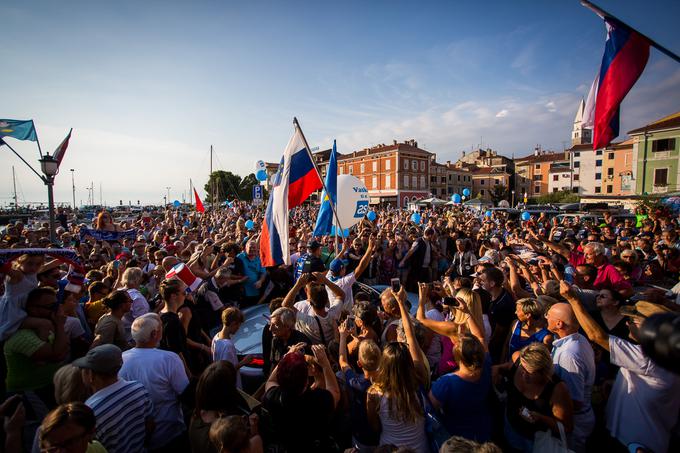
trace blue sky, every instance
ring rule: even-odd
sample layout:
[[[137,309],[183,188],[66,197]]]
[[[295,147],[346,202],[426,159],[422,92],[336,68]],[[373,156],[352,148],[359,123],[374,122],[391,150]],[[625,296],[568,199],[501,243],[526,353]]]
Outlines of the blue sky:
[[[289,1],[285,2],[175,1],[62,2],[5,0],[2,7],[2,95],[0,118],[35,119],[43,150],[52,150],[73,126],[73,137],[54,191],[57,202],[71,201],[70,167],[75,169],[77,202],[88,199],[85,186],[102,184],[105,201],[160,202],[169,185],[172,199],[181,199],[191,177],[202,186],[207,179],[209,146],[215,145],[216,167],[242,174],[252,172],[257,159],[277,161],[292,132],[292,116],[297,116],[312,146],[329,147],[335,137],[341,153],[381,143],[414,138],[441,161],[456,160],[463,151],[482,144],[507,155],[526,156],[537,143],[548,149],[560,149],[568,143],[575,110],[599,68],[605,37],[604,23],[577,1]],[[653,49],[647,69],[622,106],[622,132],[680,110],[680,66]],[[680,36],[674,18],[680,17],[680,1],[598,1],[601,6],[679,54]],[[8,202],[12,191],[11,164],[16,166],[20,189],[20,202],[45,200],[45,188],[8,149],[0,149],[0,205]],[[33,143],[10,141],[23,156],[35,163],[38,154]]]

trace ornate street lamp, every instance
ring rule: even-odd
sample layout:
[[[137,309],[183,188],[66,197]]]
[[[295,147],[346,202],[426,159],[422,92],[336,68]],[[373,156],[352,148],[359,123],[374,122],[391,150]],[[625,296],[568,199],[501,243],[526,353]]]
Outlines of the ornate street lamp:
[[[48,191],[49,226],[50,240],[51,244],[56,242],[55,227],[55,220],[54,203],[53,192],[54,178],[58,171],[58,161],[48,154],[45,154],[39,161],[41,166],[41,170],[45,176],[41,178],[47,187]]]

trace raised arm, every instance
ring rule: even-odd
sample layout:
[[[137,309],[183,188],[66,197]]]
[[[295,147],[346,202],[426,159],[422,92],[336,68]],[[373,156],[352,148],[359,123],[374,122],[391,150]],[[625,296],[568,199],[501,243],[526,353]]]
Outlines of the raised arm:
[[[429,289],[427,283],[419,283],[419,304],[416,316],[419,322],[429,329],[438,334],[450,337],[458,335],[458,327],[455,323],[446,321],[437,321],[426,318],[424,307],[429,299]]]
[[[327,357],[325,349],[323,345],[312,345],[312,351],[323,372],[326,390],[327,390],[332,394],[334,402],[334,406],[336,406],[340,400],[340,391],[337,379]]]
[[[295,299],[300,290],[304,287],[307,282],[308,278],[306,275],[302,275],[295,283],[293,287],[289,291],[285,297],[282,303],[282,307],[286,307],[296,311],[295,306],[294,308]]]
[[[372,254],[375,249],[375,245],[376,239],[372,237],[368,241],[368,246],[363,256],[354,271],[354,275],[356,279],[359,279],[370,263]]]
[[[511,257],[507,257],[505,260],[508,266],[509,272],[509,283],[511,291],[516,299],[531,297],[531,293],[523,289],[520,281],[517,269],[517,265]]]
[[[339,326],[339,364],[342,371],[344,372],[349,369],[352,369],[348,359],[348,355],[347,340],[349,336],[349,332],[347,328],[347,322],[345,319]]]
[[[608,351],[610,350],[609,343],[609,336],[604,330],[590,315],[581,303],[573,289],[566,281],[560,281],[560,293],[567,301],[571,306],[577,319],[581,327],[585,332],[587,337],[592,341]]]
[[[427,369],[423,360],[423,353],[417,341],[411,320],[405,304],[407,297],[404,287],[402,286],[398,294],[391,290],[393,296],[397,301],[399,306],[403,328],[408,346],[409,352],[414,363],[415,369],[421,383],[426,384],[428,381]]]
[[[327,278],[325,272],[314,272],[313,274],[318,282],[322,283],[330,289],[336,297],[337,299],[344,300],[345,296],[345,292],[337,285],[331,281]]]

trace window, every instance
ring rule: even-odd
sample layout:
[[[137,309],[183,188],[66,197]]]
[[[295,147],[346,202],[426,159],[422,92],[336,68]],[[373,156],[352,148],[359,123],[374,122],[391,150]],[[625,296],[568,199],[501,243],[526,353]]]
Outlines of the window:
[[[373,172],[377,172],[378,170],[378,163],[377,161],[373,161],[372,166]]]
[[[420,188],[422,189],[426,188],[425,176],[421,176],[420,179]]]
[[[403,168],[404,170],[408,170],[409,168],[409,163],[408,159],[404,159],[404,163]]]
[[[614,154],[613,152],[609,152],[608,154],[608,158],[609,160],[613,160],[614,158]]]
[[[558,192],[558,188],[553,188],[552,191],[553,193],[557,193]]]
[[[425,171],[425,161],[421,161],[420,164],[420,169],[421,171]]]
[[[579,174],[574,174],[573,176],[573,180],[575,181],[579,181]]]
[[[461,178],[460,180],[460,175],[457,175],[457,181],[460,182]]]
[[[580,152],[574,152],[573,155],[574,158],[576,158],[580,157]]]
[[[362,163],[360,165],[360,172],[362,175],[365,171],[365,165],[366,164]]]
[[[418,169],[418,162],[416,160],[412,160],[414,161],[411,161],[411,167],[412,171],[417,171]]]
[[[580,168],[580,163],[579,161],[575,161],[573,164],[574,168]]]
[[[675,138],[670,138],[668,139],[662,139],[656,140],[652,142],[652,151],[655,152],[673,151],[675,148]]]
[[[600,186],[596,186],[595,189],[595,193],[601,193],[601,188]]]
[[[353,165],[350,165],[349,168],[349,174],[352,175],[353,173]]]
[[[553,181],[558,181],[559,179],[559,175],[555,174],[554,176],[553,174]]]
[[[541,166],[540,164],[535,164],[535,168],[536,170],[540,170]]]
[[[610,178],[614,176],[614,168],[608,168],[607,171],[607,176],[610,177]]]
[[[385,162],[385,170],[390,170],[391,168],[391,161],[390,159],[386,159]]]
[[[540,186],[535,186],[534,188],[534,192],[535,194],[540,193]]]
[[[376,189],[377,187],[378,189],[378,181],[377,176],[373,176],[372,179],[372,188]]]
[[[339,168],[338,166],[338,174],[341,175],[344,173],[344,167],[340,166]]]
[[[404,197],[404,207],[407,207],[408,206],[409,198],[410,197]]]
[[[499,180],[498,179],[494,179],[494,185],[498,185],[499,184]]]
[[[613,193],[613,185],[607,185],[606,188],[606,193],[610,194]]]
[[[579,190],[578,186],[572,188],[572,193],[574,193],[578,194]]]
[[[391,174],[390,176],[389,174],[385,176],[385,188],[387,188],[387,189],[391,188]]]
[[[411,186],[413,189],[417,189],[418,188],[417,181],[417,176],[413,175],[411,178]]]
[[[602,156],[602,152],[603,154],[602,150],[597,150],[596,152],[596,156]]]
[[[481,180],[480,181],[480,185],[484,185],[485,184],[485,180],[483,179]]]
[[[446,183],[446,177],[440,177],[440,182],[442,183]]]
[[[595,173],[595,179],[597,180],[601,180],[602,178],[602,174],[600,173]]]
[[[603,160],[599,159],[594,163],[596,163],[596,167],[601,167],[602,165],[602,161]]]
[[[541,181],[542,179],[541,175],[534,175],[533,177],[533,181]]]
[[[409,177],[408,175],[404,175],[403,178],[403,184],[405,188],[409,188]]]
[[[668,168],[659,168],[654,170],[654,185],[657,186],[664,186],[668,185]]]

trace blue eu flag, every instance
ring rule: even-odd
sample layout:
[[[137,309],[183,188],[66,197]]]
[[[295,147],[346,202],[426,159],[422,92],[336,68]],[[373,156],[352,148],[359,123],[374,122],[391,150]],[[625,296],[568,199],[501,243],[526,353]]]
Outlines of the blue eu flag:
[[[326,236],[331,234],[331,229],[333,225],[333,211],[331,205],[331,201],[334,207],[337,205],[337,174],[336,143],[334,139],[333,147],[331,152],[325,180],[325,186],[328,191],[324,190],[322,194],[322,202],[318,214],[313,234],[313,236]]]

